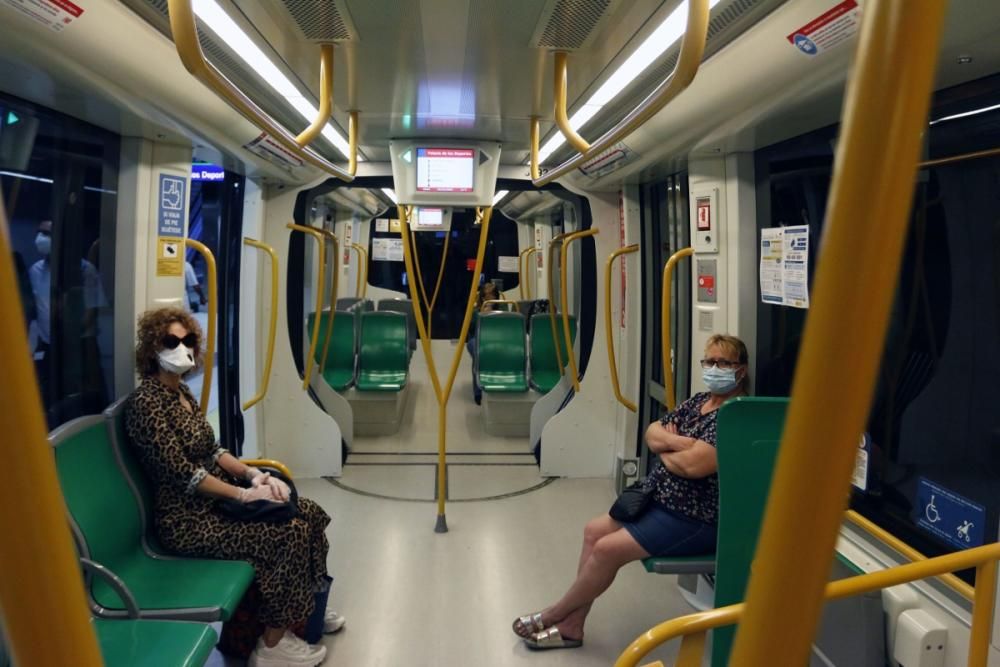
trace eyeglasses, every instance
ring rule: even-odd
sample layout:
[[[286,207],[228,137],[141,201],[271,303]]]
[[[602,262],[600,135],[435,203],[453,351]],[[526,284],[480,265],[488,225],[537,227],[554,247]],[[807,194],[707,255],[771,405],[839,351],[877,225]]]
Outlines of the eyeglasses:
[[[741,362],[724,359],[714,359],[707,358],[700,360],[701,368],[708,369],[713,367],[717,367],[724,370],[736,368],[742,365]]]
[[[194,333],[189,333],[182,338],[178,338],[176,335],[170,334],[165,335],[162,340],[163,346],[167,349],[175,349],[182,343],[189,348],[194,348],[198,341],[197,335]]]

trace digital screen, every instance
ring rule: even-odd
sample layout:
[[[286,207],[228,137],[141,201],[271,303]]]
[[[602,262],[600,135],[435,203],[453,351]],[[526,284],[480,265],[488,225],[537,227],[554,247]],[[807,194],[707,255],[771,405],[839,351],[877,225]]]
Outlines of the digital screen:
[[[475,149],[435,148],[416,148],[417,176],[416,188],[418,192],[472,192],[474,188],[474,177]]]
[[[444,211],[440,208],[417,208],[417,226],[442,226],[444,219]]]
[[[224,180],[225,176],[225,171],[222,167],[208,163],[196,163],[192,165],[192,172],[191,181],[211,181],[220,182]]]

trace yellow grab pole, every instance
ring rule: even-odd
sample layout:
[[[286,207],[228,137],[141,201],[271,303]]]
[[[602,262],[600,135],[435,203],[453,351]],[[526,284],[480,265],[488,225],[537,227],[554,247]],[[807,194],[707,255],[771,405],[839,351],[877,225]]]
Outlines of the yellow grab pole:
[[[0,385],[0,432],[6,434],[0,441],[0,450],[8,461],[16,461],[16,470],[0,488],[0,566],[0,607],[3,611],[3,624],[14,665],[78,665],[84,667],[100,667],[104,664],[90,619],[79,563],[73,545],[51,449],[46,440],[46,426],[26,332],[21,319],[13,314],[22,312],[2,196],[0,196],[0,311],[8,315],[0,320],[0,343],[4,351],[4,380]],[[53,636],[53,628],[58,628],[58,641]]]
[[[330,119],[332,109],[333,91],[333,44],[322,44],[320,48],[320,85],[319,108],[317,115],[311,124],[296,137],[296,142],[299,146],[304,147],[311,143],[321,132]]]
[[[217,297],[217,270],[214,256],[210,249],[200,242],[190,238],[185,238],[185,245],[201,254],[206,264],[207,270],[208,294],[208,325],[206,334],[205,357],[205,363],[200,401],[200,408],[203,414],[207,413],[211,392],[211,386],[214,368],[214,359],[216,344],[216,329],[218,308]]]
[[[547,287],[549,303],[549,315],[550,325],[558,367],[561,375],[562,375],[564,367],[562,360],[556,322],[556,300],[554,292],[553,270],[554,264],[554,250],[557,244],[562,243],[564,238],[570,233],[560,233],[550,239],[548,247],[547,260]]]
[[[266,253],[270,257],[271,273],[271,290],[269,328],[267,348],[263,377],[257,394],[242,405],[244,412],[263,399],[268,389],[272,366],[276,332],[278,300],[278,286],[279,276],[277,255],[273,247],[250,238],[244,237],[244,244],[258,249]]]
[[[349,152],[348,157],[349,161],[348,170],[349,174],[353,177],[356,173],[357,167],[358,126],[359,122],[358,117],[360,112],[356,111],[349,111],[349,127],[348,132]]]
[[[412,280],[408,281],[417,327],[432,383],[439,406],[438,414],[439,420],[437,478],[437,506],[438,512],[435,532],[448,532],[445,510],[446,478],[446,436],[447,404],[461,360],[476,300],[477,291],[487,242],[490,221],[493,209],[491,205],[483,211],[476,264],[473,275],[459,339],[446,384],[443,388],[440,383],[431,349],[431,344],[420,307],[418,289]],[[401,232],[404,246],[404,260],[408,274],[413,275],[413,255],[408,232],[404,227]],[[398,209],[401,226],[408,226],[408,212],[405,206],[399,204]]]
[[[530,138],[530,175],[533,181],[540,178],[539,157],[539,119],[536,115],[531,117]]]
[[[575,392],[580,392],[580,387],[573,343],[573,338],[569,323],[568,302],[568,269],[567,255],[569,245],[574,241],[581,238],[596,236],[600,231],[594,227],[590,229],[571,233],[564,238],[560,252],[560,283],[562,318],[564,336],[566,344],[568,362],[571,372],[572,383]]]
[[[568,118],[567,109],[567,52],[555,52],[554,57],[554,75],[553,82],[554,116],[557,126],[571,146],[581,153],[587,152],[590,148],[590,144],[579,135],[571,126]]]
[[[303,390],[308,390],[317,346],[320,327],[325,282],[326,246],[323,234],[316,228],[289,223],[285,226],[292,231],[297,231],[313,237],[317,242],[319,253],[315,315],[313,330],[311,335],[309,351],[304,366]]]
[[[360,299],[365,298],[366,293],[368,269],[368,258],[366,249],[361,245],[357,243],[351,243],[350,247],[357,252],[358,256],[359,266],[356,282],[356,298]]]
[[[537,252],[537,248],[533,245],[519,252],[519,262],[518,266],[519,280],[519,293],[522,299],[531,299],[531,292],[530,283],[526,280],[528,273],[523,270],[528,261],[528,257]]]
[[[605,293],[605,328],[609,367],[613,390],[617,400],[630,411],[637,412],[637,407],[635,403],[625,398],[621,392],[617,366],[614,349],[612,320],[611,297],[611,281],[613,265],[616,258],[623,255],[637,252],[639,248],[638,243],[617,249],[606,260],[604,285]],[[624,303],[620,306],[624,308]]]
[[[447,259],[447,254],[449,247],[450,235],[450,231],[446,231],[445,240],[442,250],[442,256],[440,262],[438,274],[433,294],[430,303],[428,313],[428,334],[430,337],[433,323],[432,316],[439,293],[440,288]]]
[[[872,0],[863,13],[854,70],[849,80],[820,256],[815,281],[813,304],[807,319],[780,450],[746,596],[747,612],[737,631],[730,665],[805,665],[821,609],[823,591],[843,513],[855,459],[857,434],[864,429],[886,332],[910,210],[916,167],[929,104],[947,2],[924,2],[917,12],[907,0]],[[810,506],[809,520],[803,523],[802,504]],[[795,554],[795,567],[787,568],[788,554]]]
[[[688,247],[677,251],[669,258],[663,269],[661,289],[661,348],[663,371],[663,380],[667,404],[667,408],[672,412],[676,406],[676,395],[671,352],[672,347],[671,336],[671,291],[673,270],[680,259],[691,256],[694,252],[693,248]]]
[[[975,590],[975,596],[972,613],[972,622],[970,631],[968,663],[968,667],[986,667],[989,654],[989,650],[993,621],[995,601],[995,592],[997,580],[997,561],[990,561],[978,565],[976,569]]]
[[[339,239],[333,232],[324,229],[320,232],[333,244],[334,254],[330,292],[330,313],[323,346],[319,370],[320,375],[324,374],[326,365],[333,328],[339,282],[340,264],[340,251]]]
[[[412,280],[417,282],[424,306],[429,307],[430,301],[427,296],[427,294],[422,276],[421,264],[420,262],[418,245],[416,241],[416,233],[411,227],[409,231],[411,239],[416,274],[408,274]],[[427,319],[428,327],[428,332],[432,328],[431,313],[428,311]]]

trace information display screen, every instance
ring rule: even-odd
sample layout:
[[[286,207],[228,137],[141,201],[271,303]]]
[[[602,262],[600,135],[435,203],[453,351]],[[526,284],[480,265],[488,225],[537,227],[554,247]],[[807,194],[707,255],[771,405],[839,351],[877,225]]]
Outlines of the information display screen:
[[[442,192],[474,192],[475,149],[455,148],[416,148],[417,181],[415,189],[419,192],[437,193]]]
[[[417,209],[416,224],[421,227],[439,227],[443,225],[444,221],[444,210],[440,208],[424,208],[422,207]]]

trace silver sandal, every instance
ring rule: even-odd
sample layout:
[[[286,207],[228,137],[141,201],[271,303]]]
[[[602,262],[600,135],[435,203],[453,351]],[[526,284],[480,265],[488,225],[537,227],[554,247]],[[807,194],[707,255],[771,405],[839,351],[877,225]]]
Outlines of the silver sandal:
[[[567,639],[562,637],[557,627],[553,626],[552,628],[535,633],[529,638],[524,639],[526,645],[533,650],[561,649],[581,647],[583,643],[582,639]]]
[[[523,639],[528,639],[535,633],[544,631],[545,627],[542,621],[542,616],[541,611],[531,614],[518,617],[512,624],[512,629],[514,633]]]

